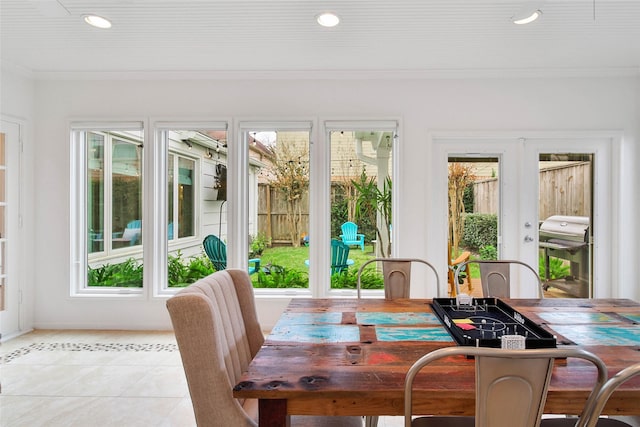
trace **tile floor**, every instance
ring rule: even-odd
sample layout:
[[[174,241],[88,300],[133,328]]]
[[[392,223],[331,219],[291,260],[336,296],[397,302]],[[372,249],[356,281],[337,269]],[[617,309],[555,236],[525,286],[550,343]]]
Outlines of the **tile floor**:
[[[0,344],[0,427],[148,427],[194,427],[195,423],[186,382],[173,332],[157,331],[50,331],[38,330]],[[403,417],[380,417],[378,427],[403,427]],[[624,419],[635,427],[640,427],[640,417]]]
[[[0,344],[0,426],[7,427],[77,427],[196,426],[178,349],[172,332],[100,331],[42,331],[32,332]],[[379,427],[402,427],[403,417],[380,417]]]

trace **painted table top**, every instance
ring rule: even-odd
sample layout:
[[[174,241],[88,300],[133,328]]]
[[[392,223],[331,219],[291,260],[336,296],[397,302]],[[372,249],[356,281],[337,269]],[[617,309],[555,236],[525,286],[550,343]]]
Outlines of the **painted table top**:
[[[410,365],[422,355],[438,348],[456,344],[431,310],[430,300],[332,299],[293,299],[251,364],[234,393],[237,398],[260,398],[261,425],[284,425],[285,414],[402,415],[403,407],[403,389],[404,377]],[[558,345],[580,345],[601,357],[610,370],[610,376],[632,363],[640,362],[640,304],[630,300],[543,299],[504,299],[508,304],[556,336]],[[445,379],[433,380],[434,397],[422,407],[423,413],[472,415],[474,410],[473,361],[461,359],[445,367]],[[546,413],[579,413],[593,382],[593,369],[583,363],[570,361],[556,366],[545,409]],[[613,395],[604,413],[640,414],[640,379],[630,382]]]

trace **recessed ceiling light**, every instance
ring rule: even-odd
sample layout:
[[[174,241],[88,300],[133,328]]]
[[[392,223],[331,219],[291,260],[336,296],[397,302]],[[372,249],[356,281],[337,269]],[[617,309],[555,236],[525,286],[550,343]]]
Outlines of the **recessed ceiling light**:
[[[91,25],[98,28],[105,29],[111,28],[112,25],[110,21],[105,18],[101,17],[97,15],[91,15],[87,14],[89,15],[83,15],[83,17],[84,21],[90,25]]]
[[[333,13],[329,12],[326,12],[321,14],[317,16],[317,21],[321,26],[328,27],[333,27],[337,25],[340,21],[339,17]]]
[[[542,14],[541,10],[533,10],[535,11],[530,11],[524,14],[519,14],[512,17],[512,22],[515,24],[521,25],[528,24],[538,19]]]

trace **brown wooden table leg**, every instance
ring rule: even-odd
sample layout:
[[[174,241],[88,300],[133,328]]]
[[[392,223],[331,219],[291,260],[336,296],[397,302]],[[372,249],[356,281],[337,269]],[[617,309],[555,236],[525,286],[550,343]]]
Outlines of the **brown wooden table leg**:
[[[288,427],[289,424],[287,414],[287,401],[284,399],[259,399],[259,427]]]

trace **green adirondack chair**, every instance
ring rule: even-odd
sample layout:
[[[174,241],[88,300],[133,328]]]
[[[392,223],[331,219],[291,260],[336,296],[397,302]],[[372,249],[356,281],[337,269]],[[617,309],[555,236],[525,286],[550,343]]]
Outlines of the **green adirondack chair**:
[[[226,244],[220,240],[216,235],[207,235],[203,241],[203,245],[205,252],[217,271],[225,270],[227,266],[227,261]],[[249,259],[248,273],[251,275],[260,270],[260,258]]]
[[[331,239],[331,275],[338,273],[342,273],[347,271],[349,266],[354,265],[354,260],[348,258],[350,247],[344,243],[335,239]],[[309,268],[309,260],[305,260],[305,265]]]

